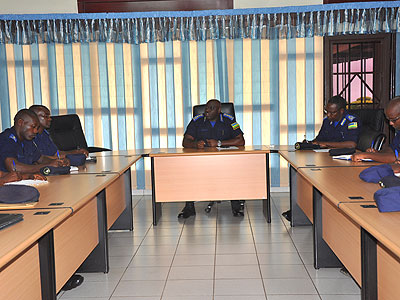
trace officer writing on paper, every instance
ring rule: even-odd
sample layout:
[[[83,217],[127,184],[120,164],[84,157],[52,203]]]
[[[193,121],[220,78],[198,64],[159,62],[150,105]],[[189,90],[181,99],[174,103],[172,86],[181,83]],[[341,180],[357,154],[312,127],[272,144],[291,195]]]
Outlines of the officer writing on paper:
[[[196,148],[201,149],[205,147],[238,146],[244,146],[245,142],[242,132],[238,123],[234,121],[234,117],[228,114],[221,113],[221,102],[215,99],[212,99],[207,102],[205,109],[205,113],[194,117],[189,124],[184,135],[183,143],[183,147],[188,148]],[[181,213],[178,216],[178,218],[187,218],[196,214],[194,204],[194,202],[187,202]],[[235,216],[243,216],[240,205],[240,201],[231,201],[232,211]]]
[[[38,173],[43,166],[52,166],[57,167],[70,165],[69,164],[68,160],[62,160],[55,158],[50,158],[42,155],[33,141],[40,127],[38,118],[35,113],[27,109],[23,109],[18,112],[14,118],[14,126],[3,131],[0,135],[0,171],[18,171],[24,173]]]
[[[372,148],[366,149],[367,152],[357,153],[353,154],[352,159],[354,161],[359,161],[363,159],[371,159],[378,162],[389,163],[398,162],[400,150],[400,133],[399,135],[400,127],[400,96],[399,96],[392,99],[386,107],[385,112],[386,117],[388,120],[390,125],[395,129],[396,133],[395,137],[392,142],[387,149],[379,152]]]
[[[28,109],[34,112],[37,116],[40,124],[40,127],[36,136],[34,139],[34,141],[40,151],[43,155],[50,156],[54,158],[57,156],[64,157],[68,154],[84,154],[88,157],[88,151],[85,149],[79,149],[68,151],[59,151],[57,147],[51,139],[48,130],[50,127],[52,121],[51,116],[50,110],[45,106],[41,105],[33,105]]]
[[[321,128],[316,138],[311,143],[319,145],[323,148],[355,148],[357,144],[360,132],[360,122],[356,116],[349,114],[346,110],[346,100],[337,95],[329,99],[324,111],[326,115]]]

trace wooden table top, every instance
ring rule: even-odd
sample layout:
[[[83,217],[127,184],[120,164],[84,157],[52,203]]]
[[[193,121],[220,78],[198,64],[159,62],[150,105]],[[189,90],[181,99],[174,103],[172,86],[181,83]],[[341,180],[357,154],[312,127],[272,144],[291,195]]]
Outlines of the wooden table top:
[[[87,174],[67,175],[47,176],[48,183],[36,186],[40,193],[39,202],[33,206],[17,208],[18,210],[37,209],[71,208],[76,211],[88,202],[91,199],[97,195],[100,191],[109,185],[118,178],[118,174],[114,173],[110,174]],[[7,208],[2,208],[0,212],[4,210]]]
[[[377,184],[364,182],[359,177],[359,173],[367,167],[355,167],[351,168],[335,167],[329,168],[302,168],[298,169],[299,173],[325,196],[336,205],[342,202],[347,202],[374,201],[373,194],[381,187]],[[355,198],[353,197],[363,197],[361,198]]]
[[[96,156],[98,162],[88,162],[84,165],[79,167],[79,170],[77,174],[102,174],[113,173],[122,174],[137,161],[141,159],[141,155],[127,154],[122,155],[108,156]]]
[[[357,223],[371,234],[398,257],[400,257],[400,236],[399,232],[400,224],[400,212],[390,212],[380,213],[377,208],[362,208],[360,203],[343,203],[338,207]]]
[[[50,230],[59,224],[68,216],[72,214],[72,210],[68,208],[64,208],[62,209],[36,210],[37,209],[29,210],[17,210],[1,211],[0,213],[19,213],[24,215],[24,220],[7,228],[0,230],[0,269],[7,264],[13,259],[29,247]],[[39,212],[39,213],[50,212],[47,214],[34,215]]]
[[[150,157],[176,156],[188,156],[211,155],[223,155],[240,154],[261,153],[263,154],[271,152],[266,146],[259,145],[261,146],[246,146],[236,147],[239,149],[223,149],[219,150],[215,147],[207,147],[203,149],[185,148],[177,148],[153,149],[149,154]]]
[[[312,150],[288,151],[280,150],[279,154],[285,159],[296,169],[300,168],[329,167],[351,167],[370,166],[380,164],[376,162],[356,162],[344,160],[337,159],[333,159],[327,152],[315,152]]]

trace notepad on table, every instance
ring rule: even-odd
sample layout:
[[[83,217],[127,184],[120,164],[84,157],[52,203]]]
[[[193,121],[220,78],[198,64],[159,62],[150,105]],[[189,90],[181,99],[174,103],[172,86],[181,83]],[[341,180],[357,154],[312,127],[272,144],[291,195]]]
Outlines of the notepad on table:
[[[350,154],[348,155],[344,155],[332,156],[333,159],[347,160],[351,160],[352,155]],[[366,162],[370,161],[374,161],[371,159],[361,159],[361,161],[364,161]]]
[[[238,147],[234,146],[229,146],[227,147],[215,147],[219,150],[229,150],[240,149]]]

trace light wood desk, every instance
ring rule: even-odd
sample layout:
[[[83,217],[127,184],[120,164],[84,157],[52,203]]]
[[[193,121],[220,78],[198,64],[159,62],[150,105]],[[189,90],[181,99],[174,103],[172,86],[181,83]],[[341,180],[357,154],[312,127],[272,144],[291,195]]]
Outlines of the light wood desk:
[[[180,148],[155,150],[150,153],[152,170],[153,225],[156,225],[161,215],[161,203],[167,202],[235,200],[244,200],[263,199],[264,213],[268,222],[271,221],[270,213],[269,152],[264,146],[247,146],[232,150],[211,148],[200,149]]]
[[[54,252],[52,251],[53,229],[60,225],[65,218],[72,214],[72,209],[65,208],[66,209],[37,210],[16,210],[4,211],[1,213],[19,213],[24,215],[24,220],[0,231],[0,299],[4,300],[15,299],[25,299],[29,300],[44,299],[56,299],[56,289],[54,263]]]
[[[290,204],[292,215],[291,222],[291,226],[296,226],[309,225],[313,222],[312,209],[313,186],[298,173],[301,168],[319,168],[342,167],[362,167],[376,165],[376,162],[356,162],[334,159],[326,152],[315,152],[312,150],[291,151],[283,150],[279,150],[279,154],[289,162],[290,166],[289,170],[290,180]]]
[[[351,168],[333,167],[331,168],[302,168],[297,172],[308,182],[313,186],[313,203],[312,210],[314,234],[314,264],[315,268],[328,267],[338,267],[342,264],[347,268],[361,287],[361,251],[360,228],[353,220],[341,212],[338,206],[342,203],[351,203],[353,202],[374,204],[373,195],[379,188],[379,184],[367,183],[359,179],[359,173],[367,167],[357,167]]]
[[[400,294],[400,286],[398,282],[400,275],[400,236],[399,232],[400,224],[400,212],[380,213],[376,207],[363,207],[358,203],[341,203],[339,207],[342,212],[358,225],[361,242],[362,290],[362,299],[397,300]]]

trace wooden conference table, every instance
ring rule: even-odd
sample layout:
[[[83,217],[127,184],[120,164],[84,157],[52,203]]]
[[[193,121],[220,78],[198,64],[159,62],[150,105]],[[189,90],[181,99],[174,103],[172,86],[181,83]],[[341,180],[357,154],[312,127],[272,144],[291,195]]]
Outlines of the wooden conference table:
[[[215,148],[195,149],[181,148],[152,150],[149,154],[151,162],[153,216],[153,225],[156,225],[161,215],[161,203],[182,201],[207,201],[230,200],[246,200],[263,199],[263,211],[268,223],[271,222],[270,199],[269,156],[270,149],[263,146],[246,146],[233,149],[219,149]]]
[[[33,283],[35,292],[28,293],[36,296],[26,296],[28,292],[20,297],[7,297],[3,299],[35,299],[35,297],[45,299],[56,299],[56,294],[79,267],[79,272],[108,272],[109,268],[108,255],[108,244],[107,229],[133,229],[131,198],[130,166],[141,156],[133,158],[119,157],[110,157],[98,160],[96,164],[80,167],[78,173],[69,175],[53,176],[48,177],[49,183],[37,186],[40,193],[40,200],[33,208],[25,207],[14,211],[24,214],[24,221],[0,231],[0,238],[1,244],[9,243],[9,235],[14,235],[18,238],[12,248],[0,247],[0,277],[8,276],[12,284],[0,284],[0,299],[9,293],[25,293],[23,289],[18,290],[18,279],[8,275],[15,272],[20,266],[19,259],[29,252],[29,259],[35,256],[34,260],[39,262],[39,284]],[[32,215],[34,211],[42,214],[46,213],[43,223],[31,222]],[[26,272],[33,282],[38,281],[36,272]],[[40,230],[34,228],[24,233],[20,233],[36,223]],[[130,213],[128,222],[124,213]],[[39,248],[39,252],[35,250],[30,251],[31,248]],[[11,270],[10,266],[18,266]],[[3,213],[10,213],[8,209]],[[130,208],[126,207],[129,201]]]

